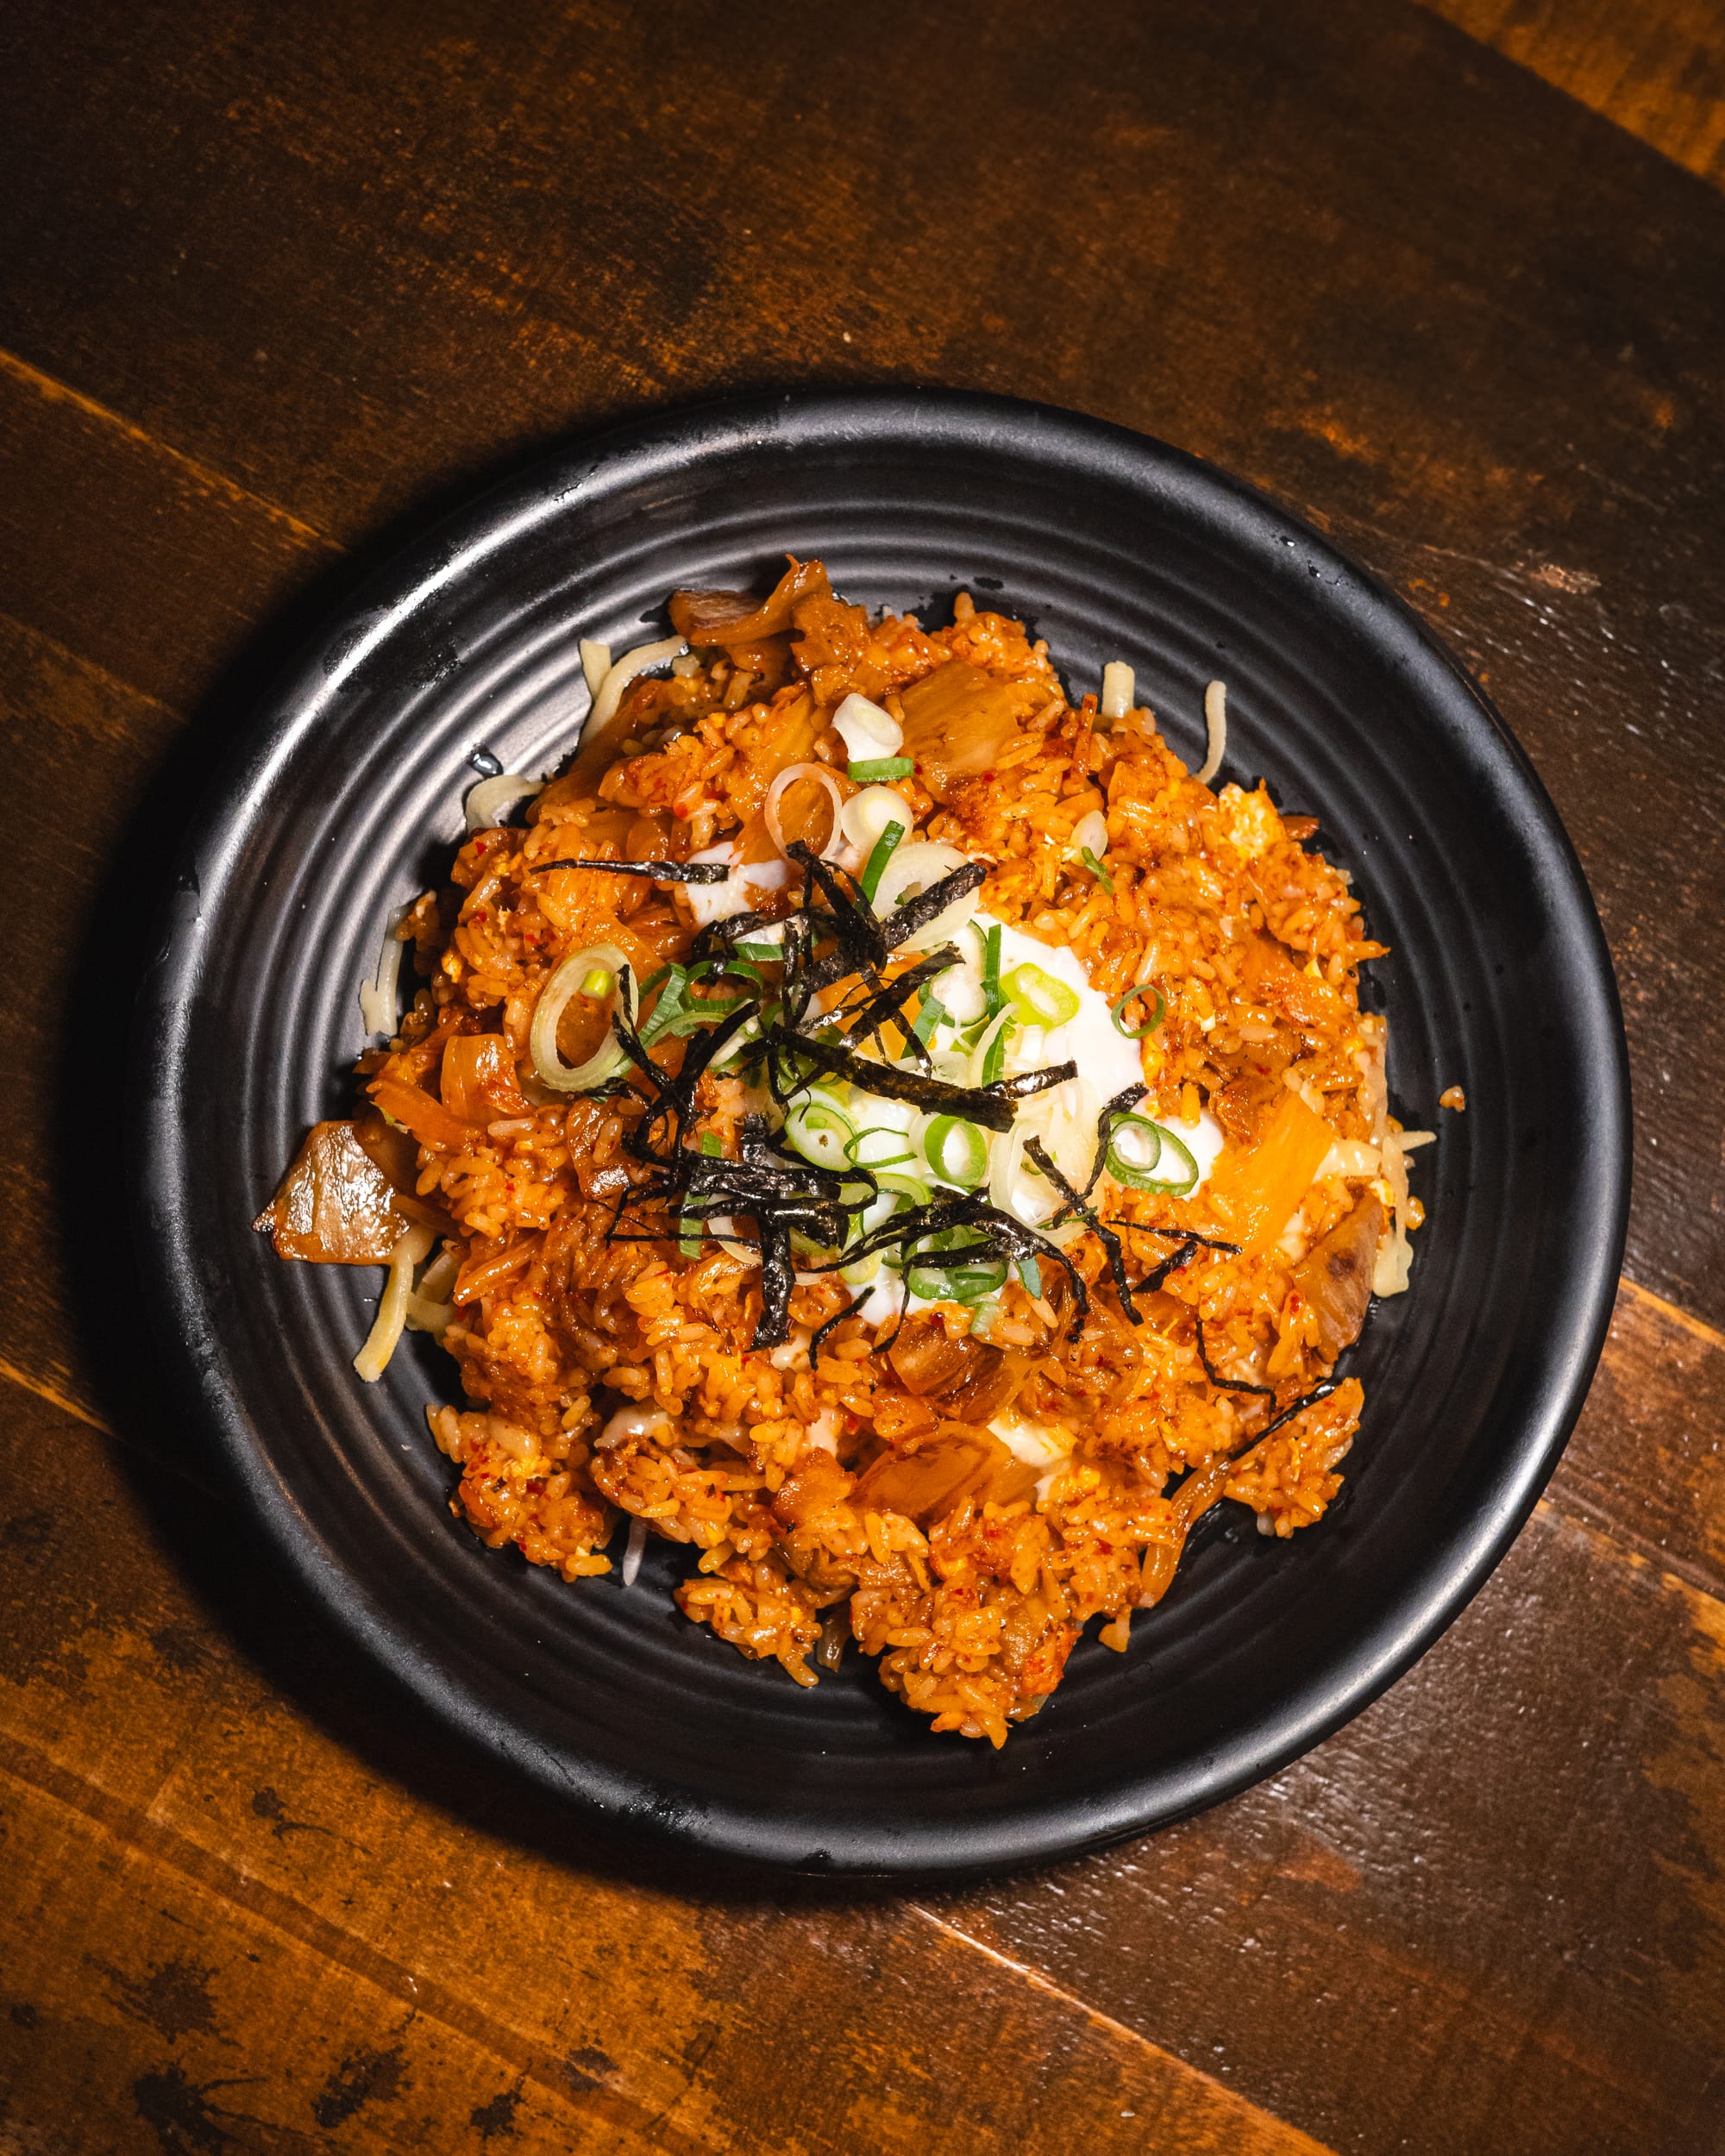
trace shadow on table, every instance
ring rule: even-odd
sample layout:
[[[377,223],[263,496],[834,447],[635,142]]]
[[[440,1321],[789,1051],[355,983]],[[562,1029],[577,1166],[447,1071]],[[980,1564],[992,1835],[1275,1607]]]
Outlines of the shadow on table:
[[[446,1814],[587,1871],[714,1900],[869,1899],[903,1890],[905,1881],[793,1879],[617,1829],[509,1779],[371,1664],[299,1589],[248,1514],[229,1502],[216,1450],[173,1401],[156,1358],[131,1240],[106,1233],[68,1238],[65,1255],[73,1319],[98,1405],[123,1440],[119,1455],[157,1535],[209,1615],[267,1683],[380,1775]],[[211,686],[148,785],[104,875],[72,973],[71,1011],[59,1073],[54,1163],[63,1219],[111,1224],[116,1191],[129,1190],[123,1119],[114,1112],[116,1017],[129,1023],[184,839],[198,811],[210,772],[285,669],[381,566],[445,515],[543,457],[553,443],[537,441],[475,476],[439,489],[304,584]]]

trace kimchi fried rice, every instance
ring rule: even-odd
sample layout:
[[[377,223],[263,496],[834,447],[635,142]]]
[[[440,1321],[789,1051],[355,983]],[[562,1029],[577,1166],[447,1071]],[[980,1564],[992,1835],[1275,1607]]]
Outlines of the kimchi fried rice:
[[[869,614],[835,595],[819,562],[793,563],[769,596],[681,591],[669,600],[674,636],[619,657],[583,644],[593,705],[574,761],[546,785],[495,771],[473,789],[449,885],[406,909],[361,1000],[379,1044],[358,1060],[363,1112],[316,1127],[260,1225],[285,1257],[389,1267],[375,1324],[355,1368],[375,1381],[406,1327],[431,1332],[455,1359],[466,1404],[428,1407],[430,1433],[461,1474],[452,1507],[485,1542],[577,1579],[621,1567],[630,1583],[649,1532],[689,1550],[677,1601],[687,1617],[809,1686],[854,1643],[933,1728],[992,1740],[1044,1706],[1087,1621],[1124,1651],[1132,1612],[1166,1593],[1199,1517],[1232,1501],[1283,1538],[1323,1518],[1363,1412],[1362,1386],[1338,1369],[1377,1295],[1403,1291],[1421,1206],[1408,1193],[1409,1133],[1387,1112],[1385,1020],[1359,1009],[1358,968],[1377,955],[1344,871],[1307,848],[1316,824],[1218,778],[1227,726],[1222,685],[1208,693],[1208,757],[1195,774],[1169,749],[1121,664],[1076,704],[1023,624],[958,599],[950,627]],[[407,959],[418,982],[398,1024],[397,968]]]

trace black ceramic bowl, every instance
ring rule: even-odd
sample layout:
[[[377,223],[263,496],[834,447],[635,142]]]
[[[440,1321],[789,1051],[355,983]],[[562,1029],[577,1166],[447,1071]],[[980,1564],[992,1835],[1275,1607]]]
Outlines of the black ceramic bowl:
[[[1477,1590],[1532,1507],[1579,1408],[1605,1328],[1624,1232],[1628,1111],[1621,1026],[1606,950],[1577,862],[1540,784],[1490,705],[1407,610],[1296,519],[1240,483],[1157,442],[1051,409],[967,395],[891,392],[750,400],[637,425],[550,460],[439,529],[377,582],[260,714],[204,811],[145,998],[136,1080],[136,1178],[146,1268],[176,1372],[298,1579],[403,1683],[502,1764],[568,1801],[715,1851],[801,1868],[885,1872],[979,1870],[1104,1844],[1236,1792],[1331,1732],[1402,1671]],[[1245,1513],[1191,1553],[1166,1601],[1137,1619],[1126,1657],[1083,1641],[1055,1698],[1003,1748],[929,1733],[856,1657],[811,1694],[681,1619],[668,1593],[685,1557],[656,1542],[631,1590],[612,1577],[576,1585],[484,1548],[446,1509],[451,1472],[426,1438],[423,1403],[455,1395],[453,1365],[413,1335],[375,1388],[351,1372],[380,1275],[281,1263],[249,1228],[311,1120],[346,1111],[361,1028],[355,995],[392,910],[445,869],[475,743],[533,773],[568,755],[586,711],[577,636],[626,646],[659,630],[674,586],[768,584],[787,551],[820,556],[850,598],[941,616],[961,586],[1034,624],[1076,694],[1122,656],[1176,749],[1200,761],[1203,684],[1229,684],[1228,775],[1321,818],[1323,849],[1353,873],[1371,932],[1393,946],[1366,993],[1390,1018],[1392,1096],[1405,1121],[1442,1129],[1414,1173],[1427,1209],[1409,1294],[1375,1308],[1355,1361],[1367,1398],[1343,1504],[1316,1530],[1265,1543]],[[1439,1094],[1463,1085],[1466,1115],[1440,1114]]]

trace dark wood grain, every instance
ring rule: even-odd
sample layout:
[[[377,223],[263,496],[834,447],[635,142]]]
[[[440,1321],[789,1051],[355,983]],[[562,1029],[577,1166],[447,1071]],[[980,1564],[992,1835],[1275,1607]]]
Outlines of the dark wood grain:
[[[996,9],[962,22],[914,11],[521,9],[173,5],[124,13],[27,3],[0,33],[0,705],[17,815],[0,874],[15,950],[0,1108],[0,2149],[156,2149],[1164,2150],[1692,2154],[1725,2136],[1725,1147],[1721,542],[1725,536],[1725,201],[1657,150],[1716,172],[1718,37],[1691,4],[1368,3]],[[1628,1269],[1596,1391],[1540,1512],[1477,1603],[1407,1680],[1324,1747],[1233,1805],[1122,1851],[938,1898],[759,1887],[580,1836],[405,1714],[273,1580],[154,1388],[110,1194],[122,1171],[103,1075],[147,933],[147,901],[210,760],[304,630],[399,535],[505,461],[612,416],[746,383],[936,379],[1051,398],[1186,442],[1300,504],[1407,595],[1486,677],[1559,805],[1602,906],[1631,1024],[1640,1148]]]
[[[309,1614],[267,1589],[224,1507],[159,1468],[127,1468],[112,1445],[46,1404],[14,1403],[0,1536],[0,1762],[14,1858],[49,1892],[67,1836],[101,1852],[98,1874],[147,1872],[141,1910],[170,1899],[199,1940],[118,1920],[83,1895],[76,1928],[33,1925],[29,1984],[5,1984],[35,2010],[85,1984],[85,1924],[102,1927],[110,1992],[144,1993],[175,1958],[208,1971],[212,2042],[161,2041],[136,2015],[112,2096],[177,2062],[199,2086],[220,2071],[220,2039],[268,2024],[307,1985],[324,2001],[313,2083],[417,2017],[431,2053],[419,2074],[479,2092],[524,2076],[548,2106],[571,2053],[605,2054],[603,2127],[619,2147],[674,2096],[691,2143],[743,2150],[840,2150],[865,2115],[874,2147],[1064,2147],[1065,2075],[1082,2076],[1085,2146],[1136,2148],[1157,2104],[1177,2147],[1292,2147],[1217,2083],[1332,2145],[1428,2152],[1695,2149],[1725,2122],[1716,2036],[1725,1953],[1725,1607],[1567,1516],[1559,1489],[1465,1620],[1390,1695],[1314,1754],[1233,1804],[1145,1844],[939,1900],[757,1890],[688,1867],[648,1868],[494,1785],[380,1692]],[[249,2047],[255,2115],[286,2115],[293,2078],[267,2046]],[[784,2028],[821,2028],[820,2074],[762,2072]],[[985,2065],[983,2124],[943,2085],[966,2061]],[[247,1963],[259,1925],[276,1938],[273,1975]],[[0,2023],[0,2057],[24,2058],[16,2030]]]
[[[204,2090],[217,2124],[243,2147],[325,2146],[315,2130],[349,2125],[341,2147],[466,2148],[460,2121],[511,2088],[524,2092],[518,2126],[549,2148],[781,2153],[1173,2147],[1220,2156],[1302,2156],[1315,2146],[1196,2067],[994,1957],[911,1902],[837,1899],[808,1908],[692,1871],[618,1871],[559,1818],[501,1794],[380,1694],[306,1615],[259,1590],[226,1511],[153,1467],[129,1479],[104,1441],[48,1405],[16,1399],[9,1420],[0,1578],[0,1800],[17,1936],[0,1981],[0,2123],[47,2130],[76,2091],[91,2129],[77,2147],[130,2149],[164,2084]],[[310,1689],[341,1723],[339,1742],[283,1695]],[[327,2113],[382,2058],[364,2105]],[[405,1771],[442,1801],[410,1802],[396,1775]],[[83,1883],[63,1921],[54,1909],[71,1879]],[[235,1649],[235,1633],[265,1659],[260,1670]],[[187,1575],[218,1600],[200,1607]]]
[[[1725,15],[1709,0],[1640,0],[1627,8],[1613,0],[1424,0],[1424,3],[1477,40],[1510,58],[1700,176],[1725,184]]]
[[[1695,925],[1725,909],[1713,804],[1725,784],[1725,736],[1703,720],[1725,652],[1716,559],[1724,533],[1725,207],[1715,192],[1527,73],[1412,7],[1336,5],[995,9],[986,40],[927,35],[920,15],[888,7],[841,35],[816,14],[724,16],[724,112],[669,56],[699,48],[703,15],[686,10],[669,44],[650,17],[600,7],[487,19],[483,38],[457,8],[359,39],[310,10],[184,5],[107,20],[66,10],[42,16],[28,68],[0,82],[9,182],[0,204],[0,344],[316,530],[350,541],[534,442],[653,400],[763,380],[936,378],[1071,402],[1194,447],[1308,507],[1415,599],[1484,669],[1556,797],[1598,890],[1633,1017],[1640,1131],[1631,1270],[1653,1289],[1725,1322],[1721,1004],[1688,963]]]

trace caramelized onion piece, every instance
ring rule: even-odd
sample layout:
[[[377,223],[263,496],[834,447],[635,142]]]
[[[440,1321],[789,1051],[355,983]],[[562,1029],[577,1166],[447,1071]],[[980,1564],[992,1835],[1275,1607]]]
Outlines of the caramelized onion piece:
[[[1376,1194],[1368,1194],[1292,1272],[1295,1288],[1304,1295],[1319,1320],[1318,1351],[1331,1364],[1357,1338],[1364,1320],[1371,1295],[1375,1255],[1384,1222],[1384,1207]]]
[[[278,1256],[319,1263],[375,1265],[386,1263],[411,1223],[388,1177],[358,1141],[352,1122],[330,1120],[314,1125],[268,1208],[253,1224],[257,1232],[271,1233]]]
[[[417,1194],[418,1145],[408,1130],[393,1125],[375,1107],[366,1110],[352,1125],[357,1143],[382,1172],[396,1193],[396,1208],[411,1221],[430,1227],[440,1236],[454,1236],[457,1232],[453,1219],[444,1209]]]

